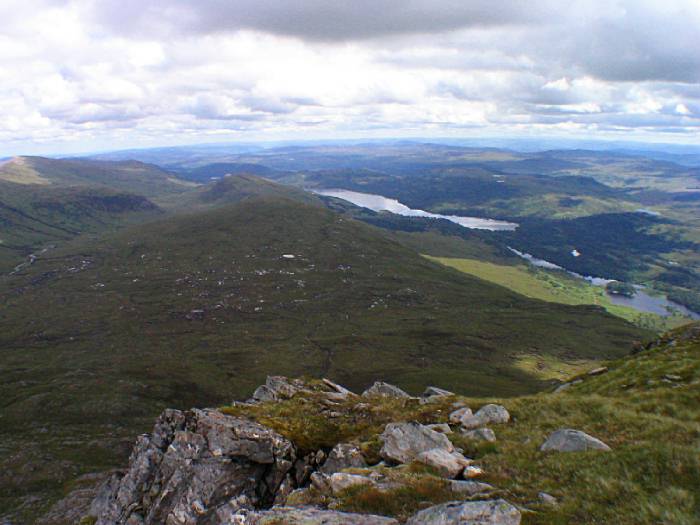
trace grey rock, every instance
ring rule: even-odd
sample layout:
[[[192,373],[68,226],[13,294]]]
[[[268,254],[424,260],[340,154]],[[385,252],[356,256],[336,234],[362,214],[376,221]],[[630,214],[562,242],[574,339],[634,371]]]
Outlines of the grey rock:
[[[511,525],[519,525],[521,521],[521,515],[517,508],[504,500],[498,499],[494,500],[463,502],[450,502],[425,509],[416,514],[407,521],[405,525]]]
[[[450,490],[457,494],[471,496],[478,494],[491,492],[495,490],[493,486],[487,483],[479,482],[471,480],[450,480]]]
[[[296,458],[293,445],[285,438],[268,428],[245,419],[229,416],[214,410],[193,410],[188,412],[166,411],[160,416],[152,434],[139,437],[129,460],[129,467],[124,475],[108,484],[93,502],[99,525],[167,524],[190,525],[204,523],[204,516],[229,516],[241,508],[272,503],[281,486],[286,483],[285,490],[294,484],[289,474]],[[212,525],[226,522],[209,520]]]
[[[426,397],[444,397],[454,395],[454,393],[434,386],[428,386],[421,396]]]
[[[419,462],[434,468],[443,476],[449,478],[455,478],[459,476],[465,468],[470,465],[470,461],[457,451],[449,452],[444,449],[436,448],[422,452],[415,457],[415,461]]]
[[[296,379],[290,379],[283,376],[268,376],[264,385],[259,386],[253,393],[252,400],[258,402],[275,401],[290,398],[305,388],[305,384],[301,381]]]
[[[434,449],[442,449],[448,452],[454,452],[454,447],[450,441],[445,435],[430,429],[425,426],[415,422],[407,423],[389,423],[385,428],[384,432],[380,435],[380,439],[383,443],[380,453],[381,457],[388,461],[398,463],[406,463],[415,459],[418,454]]]
[[[553,496],[547,493],[543,492],[539,492],[538,497],[541,503],[542,503],[549,506],[557,506],[558,504],[558,500]]]
[[[510,414],[503,406],[494,404],[487,404],[481,408],[471,417],[464,417],[461,421],[462,426],[466,429],[472,429],[484,427],[490,424],[498,424],[507,423],[510,419]]]
[[[445,423],[438,423],[436,424],[432,424],[426,425],[429,429],[445,434],[449,434],[453,433],[452,429],[450,428],[449,424]]]
[[[468,407],[460,407],[449,414],[448,418],[451,423],[456,424],[461,424],[462,420],[466,418],[467,419],[473,416],[472,410]]]
[[[330,476],[330,485],[332,493],[336,495],[349,488],[361,485],[373,485],[374,481],[368,477],[360,475],[337,472]]]
[[[364,468],[368,466],[359,448],[355,445],[342,443],[337,445],[332,449],[323,465],[319,470],[323,473],[329,475],[347,468]]]
[[[462,433],[467,438],[480,441],[496,442],[496,436],[494,431],[488,428],[478,428],[471,430],[463,430]]]
[[[333,390],[337,393],[342,395],[345,397],[355,397],[358,395],[344,387],[325,378],[322,379],[324,384]]]
[[[610,447],[600,440],[581,431],[572,429],[559,429],[550,435],[540,448],[541,451],[577,452],[582,451],[592,450],[611,451]]]
[[[241,511],[229,522],[236,525],[277,525],[281,524],[290,525],[398,525],[398,521],[394,519],[376,515],[347,513],[310,507],[304,508],[282,507],[277,507],[264,511]]]
[[[410,395],[398,387],[384,382],[377,381],[372,386],[365,390],[362,394],[363,397],[375,397],[379,396],[383,397],[402,398],[410,398]]]

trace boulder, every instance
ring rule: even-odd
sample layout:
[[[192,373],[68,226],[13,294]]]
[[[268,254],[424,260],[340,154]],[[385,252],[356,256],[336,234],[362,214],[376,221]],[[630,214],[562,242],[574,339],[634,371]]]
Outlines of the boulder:
[[[449,421],[454,424],[461,424],[463,419],[467,419],[473,417],[473,411],[468,407],[461,407],[456,410],[450,413],[449,417]]]
[[[510,419],[510,414],[503,406],[494,404],[487,404],[481,408],[471,417],[464,417],[461,421],[462,426],[466,429],[474,429],[488,426],[490,424],[496,424],[507,423]]]
[[[434,386],[428,386],[425,390],[421,396],[425,398],[432,397],[444,397],[454,395],[454,393]]]
[[[398,521],[392,518],[367,514],[358,514],[327,510],[310,507],[305,508],[275,507],[269,510],[261,511],[240,511],[232,517],[229,523],[239,525],[277,525],[281,524],[290,525],[398,525]]]
[[[504,500],[498,499],[494,500],[462,502],[450,502],[430,507],[419,512],[407,521],[406,525],[500,525],[519,525],[521,521],[521,515],[517,508]]]
[[[588,374],[590,376],[594,376],[603,374],[607,372],[608,372],[608,367],[602,366],[604,367],[599,367],[589,371]]]
[[[559,429],[550,435],[540,448],[541,451],[577,452],[582,451],[592,450],[611,451],[610,447],[602,441],[579,430],[569,429]]]
[[[449,452],[444,449],[435,448],[421,453],[416,456],[415,461],[419,462],[434,468],[439,471],[442,476],[449,478],[455,478],[459,476],[465,468],[470,465],[470,461],[457,451]]]
[[[332,493],[335,495],[351,487],[362,485],[373,485],[374,481],[368,477],[360,475],[337,472],[330,476],[330,485]]]
[[[496,437],[494,431],[488,428],[478,428],[471,430],[463,430],[462,433],[467,438],[480,441],[496,442]]]
[[[329,454],[325,462],[320,469],[322,473],[329,475],[347,468],[364,468],[368,466],[358,446],[342,443],[334,447]]]
[[[363,397],[375,397],[379,396],[383,397],[400,398],[410,398],[410,395],[398,387],[384,382],[377,381],[372,386],[365,390],[362,394]]]
[[[444,435],[416,422],[392,423],[387,424],[384,431],[380,436],[383,445],[380,451],[380,456],[387,461],[397,463],[407,463],[415,459],[418,454],[434,449],[442,449],[449,453],[454,452],[454,447],[448,438]]]
[[[95,498],[93,508],[99,525],[163,524],[194,525],[202,522],[202,516],[229,515],[240,509],[272,504],[281,485],[287,482],[286,491],[293,485],[293,477],[289,475],[296,458],[292,443],[272,430],[259,424],[213,410],[194,410],[186,412],[167,410],[159,418],[152,434],[139,437],[130,457],[128,469],[124,474],[104,485],[104,491]],[[217,524],[226,522],[213,520],[207,523]]]

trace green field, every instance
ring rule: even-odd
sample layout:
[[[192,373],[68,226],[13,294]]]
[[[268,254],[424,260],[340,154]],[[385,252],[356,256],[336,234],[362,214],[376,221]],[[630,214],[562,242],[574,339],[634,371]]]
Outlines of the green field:
[[[691,322],[691,319],[678,315],[663,317],[655,314],[639,312],[635,309],[613,304],[602,287],[595,286],[559,271],[549,271],[524,265],[503,265],[471,259],[426,256],[430,259],[463,272],[505,287],[525,296],[556,303],[575,305],[590,304],[600,306],[612,314],[634,323],[642,327],[660,332]]]

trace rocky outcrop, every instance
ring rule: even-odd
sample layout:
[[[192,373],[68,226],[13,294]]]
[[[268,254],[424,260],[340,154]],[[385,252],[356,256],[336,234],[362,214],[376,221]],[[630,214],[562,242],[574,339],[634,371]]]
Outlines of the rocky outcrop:
[[[360,450],[356,445],[342,443],[335,446],[328,455],[328,457],[320,469],[321,472],[327,475],[335,473],[347,468],[363,468],[367,466],[366,462]]]
[[[559,429],[551,434],[543,444],[539,450],[543,451],[576,452],[591,450],[610,451],[610,447],[602,441],[579,430],[569,429]]]
[[[493,404],[487,404],[481,408],[471,417],[463,417],[460,422],[465,429],[471,429],[482,428],[492,424],[500,424],[507,423],[510,419],[510,414],[504,406]]]
[[[78,500],[80,509],[86,509],[86,499],[93,496],[88,515],[96,519],[97,525],[275,525],[283,523],[305,525],[396,525],[398,521],[388,517],[348,513],[331,510],[334,505],[365,487],[384,492],[401,488],[413,474],[399,464],[421,462],[435,469],[423,474],[451,492],[457,500],[492,493],[493,486],[467,479],[482,474],[482,470],[461,454],[445,434],[453,432],[447,423],[435,423],[432,427],[413,422],[388,423],[379,438],[383,445],[379,454],[385,461],[369,467],[360,447],[353,443],[338,443],[332,447],[300,453],[294,443],[272,429],[247,418],[210,409],[188,411],[167,410],[158,418],[152,433],[138,437],[126,469],[106,477],[97,493],[75,494],[75,498],[65,500],[67,506]],[[383,407],[396,405],[380,397],[408,398],[408,394],[387,383],[377,383],[360,398],[345,388],[327,380],[311,384],[271,375],[248,402],[234,404],[235,415],[266,408],[253,405],[265,402],[282,402],[297,395],[305,395],[322,407],[318,413],[327,414],[329,402],[333,410],[344,410],[353,417]],[[444,504],[421,511],[408,523],[478,523],[511,524],[508,504],[500,500]],[[433,387],[426,392],[432,397],[442,398],[452,394]],[[462,409],[461,415],[472,417],[471,411]],[[490,417],[499,411],[481,410]],[[58,508],[67,517],[69,510]],[[461,476],[467,481],[453,480]],[[71,516],[78,517],[77,509]]]
[[[471,525],[519,525],[521,521],[521,515],[517,508],[502,499],[497,500],[462,502],[451,502],[431,507],[421,511],[407,521],[405,525],[448,525],[452,524]]]
[[[166,410],[157,422],[152,434],[139,437],[130,459],[127,471],[101,495],[99,508],[93,509],[99,525],[147,525],[151,524],[184,525],[225,523],[224,518],[242,508],[251,509],[272,503],[278,490],[284,481],[292,478],[295,453],[293,444],[270,429],[256,423],[210,410],[194,410],[187,412]]]
[[[384,431],[379,438],[383,443],[380,453],[381,457],[388,461],[395,463],[407,463],[413,460],[421,453],[435,449],[440,449],[450,453],[455,451],[454,446],[444,434],[432,430],[416,422],[391,423],[386,426]]]
[[[265,384],[258,387],[253,393],[252,398],[249,402],[256,402],[277,401],[283,399],[288,399],[292,397],[300,391],[304,389],[305,385],[303,381],[290,379],[283,376],[268,376]]]
[[[398,521],[392,518],[363,514],[357,514],[310,508],[281,507],[265,511],[241,511],[235,515],[230,523],[237,525],[357,525],[398,525]]]
[[[411,397],[410,395],[398,387],[381,381],[377,381],[372,386],[365,390],[362,394],[363,397],[372,397],[377,396],[397,398],[407,398]]]
[[[445,434],[435,431],[426,426],[413,422],[408,423],[392,423],[387,425],[379,438],[384,444],[379,454],[387,461],[397,463],[405,463],[416,461],[425,464],[434,468],[444,476],[450,478],[458,477],[471,462],[456,450]]]

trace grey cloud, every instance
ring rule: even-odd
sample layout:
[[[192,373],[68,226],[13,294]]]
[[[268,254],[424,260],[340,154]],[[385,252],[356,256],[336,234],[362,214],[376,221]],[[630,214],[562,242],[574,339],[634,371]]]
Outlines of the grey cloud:
[[[166,30],[175,32],[200,34],[232,31],[246,29],[321,41],[359,40],[394,35],[422,33],[436,33],[472,27],[486,27],[538,23],[542,21],[544,12],[558,4],[552,0],[542,0],[536,5],[518,0],[361,0],[346,1],[310,0],[283,1],[274,0],[122,0],[95,2],[95,16],[106,26],[118,31],[151,31]]]

